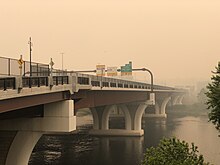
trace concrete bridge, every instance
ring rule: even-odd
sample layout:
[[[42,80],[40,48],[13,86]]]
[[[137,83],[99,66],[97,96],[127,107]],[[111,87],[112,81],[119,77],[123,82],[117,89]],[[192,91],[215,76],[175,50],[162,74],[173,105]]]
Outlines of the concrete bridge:
[[[142,136],[144,132],[141,128],[141,120],[142,116],[149,105],[155,105],[155,115],[166,117],[166,104],[170,101],[174,104],[180,103],[186,91],[182,89],[178,89],[164,86],[154,85],[152,93],[151,88],[151,84],[105,77],[100,77],[72,72],[65,75],[57,76],[36,76],[28,77],[14,76],[0,77],[0,154],[0,164],[13,165],[21,165],[28,164],[29,158],[35,145],[41,136],[46,133],[58,133],[71,132],[76,130],[76,111],[82,108],[90,108],[93,116],[94,125],[93,130],[89,133],[96,135],[138,136]],[[125,129],[109,129],[109,115],[112,110],[119,110],[124,113],[125,119]]]

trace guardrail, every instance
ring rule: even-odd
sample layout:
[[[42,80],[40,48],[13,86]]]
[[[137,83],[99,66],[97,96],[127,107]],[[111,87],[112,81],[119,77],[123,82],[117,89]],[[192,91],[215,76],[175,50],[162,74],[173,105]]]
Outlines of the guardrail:
[[[15,89],[15,78],[13,77],[9,77],[5,78],[0,78],[0,90]]]
[[[37,87],[44,86],[48,86],[48,77],[23,77],[22,79],[22,83],[23,87]]]
[[[28,88],[35,87],[48,86],[52,84],[53,85],[60,85],[69,84],[69,78],[75,77],[76,81],[71,83],[83,85],[90,85],[94,87],[98,87],[102,88],[104,87],[109,88],[113,88],[142,89],[151,89],[151,84],[144,83],[140,82],[136,82],[131,80],[124,80],[115,78],[103,77],[85,74],[77,73],[73,73],[72,71],[71,76],[53,76],[52,81],[54,82],[50,84],[49,83],[49,77],[47,76],[42,76],[26,77],[22,77],[22,87],[25,88],[30,87]],[[7,77],[5,78],[0,78],[0,90],[15,89],[16,82],[16,78],[14,77]],[[156,85],[154,85],[154,89],[157,90],[174,90],[175,88]]]
[[[95,87],[99,87],[126,88],[147,89],[151,89],[151,85],[146,83],[131,81],[133,80],[125,80],[114,78],[104,77],[85,74],[84,74],[77,72],[72,72],[54,69],[53,70],[53,84],[55,85],[59,85],[68,84],[69,79],[67,78],[70,76],[74,76],[78,79],[74,82],[82,85],[91,85]],[[23,77],[22,80],[23,87],[33,87],[48,86],[48,77],[50,73],[49,65],[32,62],[31,64],[32,70],[32,77],[28,77],[30,74],[30,62],[26,61],[23,62],[21,73]],[[0,75],[15,76],[21,75],[20,74],[19,65],[17,59],[6,58],[4,57],[0,57]],[[11,77],[13,78],[2,78],[0,81],[0,90],[15,89],[15,78]],[[156,85],[153,86],[154,89],[163,90],[173,90],[174,88]]]
[[[136,82],[131,80],[125,80],[114,78],[105,77],[99,76],[89,75],[87,74],[75,73],[75,75],[77,78],[77,83],[83,85],[91,85],[95,87],[104,87],[121,88],[127,88],[144,89],[151,89],[151,84],[144,83],[140,82]],[[158,85],[154,85],[154,89],[161,90],[173,90],[176,88],[162,86]]]
[[[68,76],[53,76],[53,84],[55,85],[59,85],[68,84],[69,83],[68,78]]]
[[[43,86],[49,86],[49,77],[43,76],[45,77],[42,76],[38,77],[22,77],[22,88],[40,87]],[[0,80],[0,90],[16,89],[16,77],[1,77]],[[53,76],[53,82],[52,84],[57,86],[58,85],[70,84],[69,83],[69,77],[67,76]]]
[[[18,59],[7,58],[5,57],[0,57],[0,75],[14,76],[18,76],[20,75],[20,71],[19,67],[20,65],[18,63]],[[34,62],[31,62],[32,74],[32,76],[49,76],[50,71],[49,70],[49,65],[45,64],[38,63]],[[21,74],[24,76],[28,76],[30,73],[30,62],[28,61],[24,61],[23,65],[22,63],[22,67]]]

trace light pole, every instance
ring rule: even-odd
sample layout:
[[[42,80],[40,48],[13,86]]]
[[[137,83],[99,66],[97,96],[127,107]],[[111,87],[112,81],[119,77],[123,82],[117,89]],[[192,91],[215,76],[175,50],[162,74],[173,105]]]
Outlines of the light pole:
[[[146,71],[150,73],[151,79],[151,92],[153,92],[153,74],[150,70],[145,68],[140,68],[142,69],[132,69],[132,71]]]
[[[61,71],[63,77],[64,73],[63,66],[63,57],[64,53],[63,52],[59,54],[61,54],[62,69],[62,73]]]
[[[32,53],[32,48],[33,44],[31,40],[31,36],[29,39],[28,45],[29,43],[30,49],[30,78],[32,75],[32,66],[31,61],[32,63],[31,59]]]
[[[131,69],[134,71],[146,71],[150,73],[151,79],[151,86],[150,99],[149,100],[151,105],[155,105],[155,93],[153,91],[153,74],[150,70],[145,68],[140,68],[142,69]]]
[[[105,70],[101,69],[101,82],[100,86],[102,90],[103,86],[103,82],[102,78],[104,73],[105,73]],[[104,71],[104,72],[103,73],[103,71]]]
[[[63,52],[59,54],[63,55],[62,56],[62,72],[63,70],[63,57],[64,53]]]
[[[146,71],[150,73],[151,79],[151,92],[153,92],[153,74],[149,69],[143,68],[141,69],[144,71]]]

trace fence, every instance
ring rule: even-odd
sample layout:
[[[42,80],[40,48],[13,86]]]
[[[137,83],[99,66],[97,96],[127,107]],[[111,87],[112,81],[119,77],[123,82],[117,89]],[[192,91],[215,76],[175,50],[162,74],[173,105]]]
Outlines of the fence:
[[[1,57],[0,58],[0,75],[15,76],[20,75],[20,71],[19,67],[18,60],[16,59]],[[38,63],[32,62],[31,64],[32,72],[32,76],[49,76],[50,71],[49,69],[49,65],[45,64]],[[25,60],[22,66],[22,70],[21,74],[24,76],[30,76],[30,62],[26,61]]]
[[[48,86],[48,77],[41,77],[37,76],[39,77],[22,77],[22,84],[23,88],[39,87],[44,86]],[[15,89],[16,79],[15,77],[0,77],[0,90]],[[69,80],[68,76],[53,76],[53,85],[60,85],[69,84]]]
[[[48,86],[48,77],[23,77],[22,80],[23,87],[37,87],[44,86]]]
[[[38,63],[32,62],[30,66],[30,62],[26,61],[22,64],[22,69],[20,74],[20,71],[18,61],[17,59],[6,58],[4,57],[0,57],[0,77],[17,76],[21,74],[23,78],[23,87],[45,86],[43,85],[48,86],[48,80],[46,77],[50,75],[50,72],[49,65],[45,64]],[[68,81],[68,76],[76,76],[77,78],[77,83],[83,85],[89,85],[102,87],[129,88],[150,89],[150,84],[125,80],[118,79],[91,75],[78,73],[76,72],[68,72],[67,70],[63,71],[64,70],[53,69],[53,81],[54,85],[65,84],[67,84],[69,80]],[[10,79],[4,78],[0,80],[0,89],[6,90],[7,89],[14,89],[15,87],[15,79]],[[173,88],[156,85],[154,85],[154,89],[169,90],[171,90],[175,88]],[[30,67],[31,67],[32,71],[32,75],[30,78]]]
[[[0,90],[13,89],[15,89],[15,78],[11,77],[13,78],[8,78],[10,77],[6,78],[0,78]]]

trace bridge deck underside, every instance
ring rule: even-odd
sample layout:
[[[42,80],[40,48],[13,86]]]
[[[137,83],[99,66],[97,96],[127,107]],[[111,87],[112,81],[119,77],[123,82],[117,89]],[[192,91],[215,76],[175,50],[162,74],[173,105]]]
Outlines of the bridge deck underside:
[[[73,97],[71,98],[75,100],[75,109],[88,108],[102,106],[107,105],[120,104],[134,102],[145,101],[149,99],[149,92],[143,91],[144,92],[136,91],[83,91],[83,90],[71,96]]]
[[[46,94],[34,95],[22,97],[13,98],[9,99],[1,100],[0,113],[0,114],[2,113],[11,111],[35,106],[60,101],[64,100],[69,99],[70,96],[68,91],[64,91],[60,92],[48,93]]]

